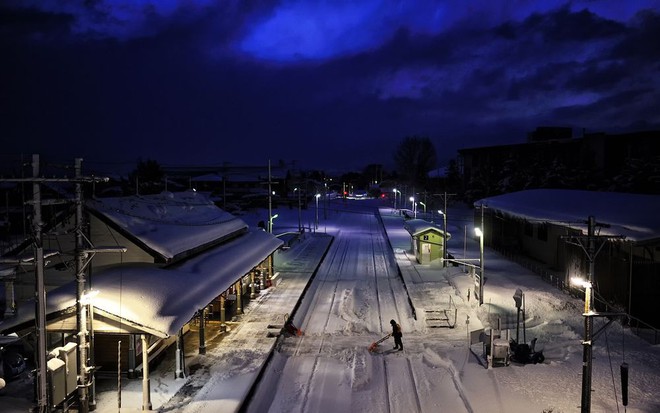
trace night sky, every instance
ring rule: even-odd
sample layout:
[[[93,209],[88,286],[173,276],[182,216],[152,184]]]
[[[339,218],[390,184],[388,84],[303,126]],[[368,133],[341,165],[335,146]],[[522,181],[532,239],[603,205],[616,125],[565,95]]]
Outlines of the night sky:
[[[165,165],[267,164],[268,160],[296,161],[303,169],[360,170],[372,162],[393,166],[393,152],[406,135],[428,136],[435,145],[441,167],[462,148],[524,142],[528,133],[539,126],[565,126],[589,132],[622,132],[660,128],[660,0],[548,1],[414,1],[124,0],[4,0],[0,6],[0,132],[3,155],[40,153],[46,159],[69,160],[81,156],[88,165],[135,165],[138,159],[153,159]]]

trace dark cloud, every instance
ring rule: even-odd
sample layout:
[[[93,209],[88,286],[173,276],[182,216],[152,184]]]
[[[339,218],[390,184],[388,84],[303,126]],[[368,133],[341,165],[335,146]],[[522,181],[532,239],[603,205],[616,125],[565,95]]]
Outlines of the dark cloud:
[[[396,1],[385,7],[380,2],[326,3],[259,1],[45,1],[8,1],[0,10],[0,51],[10,64],[0,65],[1,129],[6,151],[104,159],[154,158],[164,163],[264,162],[268,159],[296,159],[304,166],[361,168],[368,163],[392,163],[392,152],[405,135],[428,135],[437,144],[441,163],[454,157],[458,148],[525,141],[526,133],[543,124],[608,131],[644,126],[660,128],[658,83],[660,23],[658,11],[615,1],[591,2],[516,2],[516,8],[504,2],[449,3]]]

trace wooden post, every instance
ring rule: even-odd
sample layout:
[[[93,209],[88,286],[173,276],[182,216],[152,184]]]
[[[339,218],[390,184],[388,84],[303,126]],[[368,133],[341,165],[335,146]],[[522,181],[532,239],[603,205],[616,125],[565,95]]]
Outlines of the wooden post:
[[[148,350],[148,346],[147,339],[145,334],[141,334],[142,352],[143,376],[142,385],[143,395],[143,399],[142,410],[152,411],[152,404],[150,398],[150,386],[149,369]]]

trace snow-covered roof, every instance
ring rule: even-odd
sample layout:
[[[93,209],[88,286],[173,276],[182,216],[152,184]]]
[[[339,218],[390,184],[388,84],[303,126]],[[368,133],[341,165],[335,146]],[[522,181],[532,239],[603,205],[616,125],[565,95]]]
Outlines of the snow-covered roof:
[[[93,301],[95,312],[117,318],[124,323],[139,327],[151,334],[164,337],[176,334],[182,326],[192,318],[197,310],[206,306],[215,298],[262,261],[282,244],[281,240],[266,232],[255,229],[238,238],[187,261],[174,268],[162,269],[149,264],[137,264],[114,266],[94,274],[92,289],[99,292]],[[47,314],[57,313],[75,307],[76,281],[71,282],[47,293]],[[16,315],[0,322],[0,330],[7,331],[33,321],[35,316],[34,305],[26,303],[18,307]]]
[[[193,191],[177,192],[164,192],[160,194],[114,198],[102,198],[89,201],[87,205],[89,209],[113,223],[117,228],[140,242],[166,259],[171,259],[179,254],[193,250],[199,247],[247,230],[248,226],[244,221],[217,207],[206,194]]]
[[[422,219],[411,219],[404,222],[404,228],[414,237],[431,230],[440,233],[444,233],[443,229],[435,224]],[[448,232],[446,235],[448,240],[451,236]]]
[[[207,174],[199,176],[192,178],[192,181],[199,182],[220,182],[222,181],[222,177],[215,173],[210,173],[212,174]]]
[[[474,202],[475,208],[482,204],[489,208],[510,215],[530,220],[554,223],[586,231],[586,222],[589,216],[593,216],[596,222],[609,225],[600,229],[600,235],[623,235],[628,240],[640,242],[653,240],[660,237],[660,196],[656,195],[557,189],[536,189],[510,193],[482,199]]]

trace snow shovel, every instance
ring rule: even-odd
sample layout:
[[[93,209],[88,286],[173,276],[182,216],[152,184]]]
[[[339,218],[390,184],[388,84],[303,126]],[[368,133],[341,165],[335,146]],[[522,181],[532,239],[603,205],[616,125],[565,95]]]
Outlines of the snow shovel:
[[[369,351],[372,352],[376,351],[376,348],[377,350],[379,344],[388,339],[391,337],[391,333],[389,334],[388,334],[377,341],[372,343],[368,348]]]

